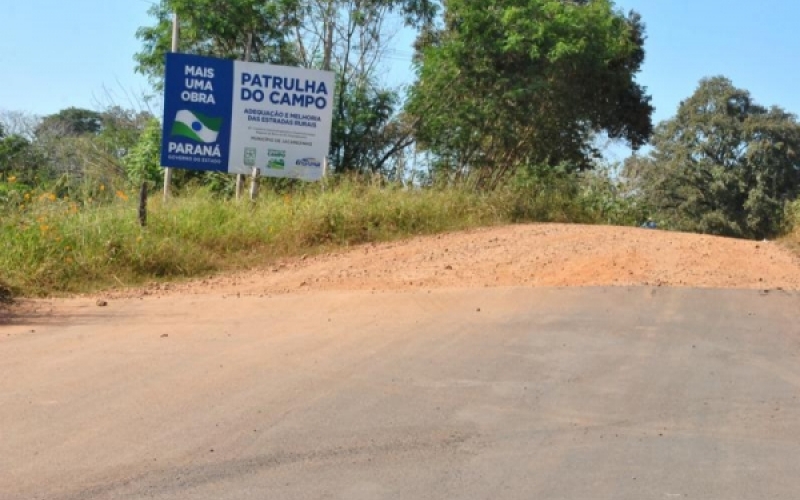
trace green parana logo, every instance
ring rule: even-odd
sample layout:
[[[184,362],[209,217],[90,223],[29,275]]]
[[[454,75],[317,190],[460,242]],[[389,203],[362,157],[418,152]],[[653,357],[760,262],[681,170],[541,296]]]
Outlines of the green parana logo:
[[[282,170],[285,168],[285,161],[286,151],[282,150],[268,149],[268,160],[267,167],[271,169],[275,169]]]
[[[222,118],[209,117],[199,113],[187,110],[179,110],[176,115],[171,132],[172,136],[182,137],[188,139],[198,142],[207,143],[212,143],[217,141],[218,134],[222,124]]]

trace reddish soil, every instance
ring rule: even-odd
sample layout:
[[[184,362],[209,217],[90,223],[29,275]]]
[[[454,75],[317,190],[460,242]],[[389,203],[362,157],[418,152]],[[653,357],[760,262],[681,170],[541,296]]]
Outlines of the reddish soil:
[[[458,233],[421,237],[399,242],[363,245],[323,255],[282,261],[266,268],[178,284],[154,284],[144,289],[113,291],[104,296],[115,298],[182,293],[198,294],[211,293],[254,295],[299,292],[311,290],[421,290],[435,288],[465,288],[507,286],[561,287],[582,286],[666,286],[712,288],[776,289],[800,289],[800,258],[778,243],[769,241],[759,242],[636,228],[551,224],[536,224],[488,228]]]

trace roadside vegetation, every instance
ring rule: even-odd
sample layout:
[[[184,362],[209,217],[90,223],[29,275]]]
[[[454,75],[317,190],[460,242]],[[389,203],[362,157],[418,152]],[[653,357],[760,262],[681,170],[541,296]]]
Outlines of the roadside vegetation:
[[[138,70],[149,78],[157,95],[162,83],[164,54],[170,44],[171,12],[179,13],[182,52],[331,70],[336,74],[336,100],[329,158],[331,173],[322,185],[261,179],[261,196],[254,202],[233,199],[235,177],[218,173],[175,171],[173,197],[166,203],[151,193],[147,226],[139,226],[136,215],[138,190],[144,184],[155,194],[161,189],[159,118],[146,104],[133,109],[113,105],[94,110],[70,107],[43,117],[6,109],[10,103],[0,103],[0,302],[17,295],[38,296],[132,285],[159,279],[181,279],[264,264],[275,259],[363,243],[497,224],[546,221],[633,225],[650,222],[662,229],[757,239],[781,237],[800,252],[800,126],[796,117],[777,106],[764,106],[722,75],[704,79],[670,119],[653,125],[651,98],[636,79],[645,58],[646,22],[635,12],[623,12],[610,0],[502,0],[489,10],[477,2],[396,0],[378,2],[278,0],[160,0],[151,7],[152,24],[137,31],[143,49],[135,55]],[[391,64],[414,64],[414,80],[406,90],[389,87],[380,77]],[[617,166],[603,161],[601,144],[608,142],[644,149]],[[399,23],[417,32],[417,41],[407,54],[391,49],[392,32]]]
[[[785,226],[786,226],[785,236],[781,240],[800,257],[800,199],[788,206]]]
[[[151,200],[146,227],[139,226],[135,197],[120,188],[99,200],[79,202],[47,192],[25,192],[21,198],[31,200],[17,207],[7,207],[0,228],[0,272],[7,288],[20,295],[39,296],[55,293],[82,292],[114,286],[129,286],[156,279],[187,278],[266,264],[277,259],[368,242],[386,241],[405,237],[523,221],[539,221],[634,224],[641,216],[641,208],[617,194],[616,187],[609,179],[594,173],[527,185],[522,179],[518,185],[487,191],[458,187],[416,189],[353,177],[334,179],[325,185],[300,185],[289,188],[266,190],[256,203],[231,199],[198,185],[189,186],[165,204],[159,196]]]

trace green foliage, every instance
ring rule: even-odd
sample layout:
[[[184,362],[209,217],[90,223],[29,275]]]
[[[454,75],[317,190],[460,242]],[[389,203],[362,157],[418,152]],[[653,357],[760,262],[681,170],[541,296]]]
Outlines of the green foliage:
[[[418,81],[412,89],[406,111],[416,119],[416,138],[421,146],[437,156],[440,169],[462,175],[479,170],[486,179],[499,179],[524,165],[568,163],[579,168],[589,168],[596,152],[590,144],[594,134],[604,132],[614,139],[624,139],[636,148],[646,142],[652,130],[650,98],[634,79],[643,61],[644,26],[636,13],[626,16],[615,10],[612,2],[604,0],[578,3],[559,0],[504,0],[490,5],[472,0],[451,0],[446,3],[445,28],[438,32],[426,32],[418,59]]]
[[[161,0],[150,8],[149,13],[155,20],[155,25],[142,27],[137,32],[137,36],[143,43],[143,50],[136,54],[137,70],[149,77],[156,87],[160,86],[164,68],[164,55],[171,50],[172,12],[177,13],[180,27],[180,39],[179,52],[243,60],[249,55],[251,61],[295,65],[328,64],[327,69],[341,69],[332,67],[331,52],[345,42],[358,43],[371,43],[383,35],[380,24],[387,13],[393,11],[401,13],[409,26],[431,25],[437,11],[438,3],[430,0],[372,0],[368,2],[345,0],[325,0],[312,2],[300,0]],[[369,35],[356,40],[349,37],[357,32]],[[359,27],[368,28],[362,32]]]
[[[49,136],[80,136],[86,134],[95,134],[99,132],[102,126],[102,119],[101,114],[95,111],[80,108],[70,107],[62,110],[55,114],[44,117],[40,123],[36,128],[35,133],[36,137]]]
[[[601,168],[594,171],[578,172],[570,165],[540,165],[532,167],[528,166],[518,169],[509,185],[515,202],[512,220],[609,224],[614,225],[637,225],[646,217],[646,209],[625,183],[615,178],[610,168]]]
[[[149,111],[137,111],[116,106],[112,106],[100,113],[102,125],[97,138],[111,154],[118,158],[124,158],[138,142],[142,135],[148,127],[152,127],[154,122],[159,122]]]
[[[785,219],[785,233],[781,241],[791,250],[800,256],[800,199],[799,199],[787,205],[787,211]]]
[[[135,55],[138,71],[148,76],[156,87],[160,87],[164,71],[164,58],[171,48],[172,12],[177,13],[180,27],[180,42],[179,51],[193,54],[244,60],[248,54],[251,61],[290,64],[298,62],[289,36],[299,25],[301,12],[299,0],[162,0],[150,8],[149,13],[157,21],[154,26],[141,27],[137,32],[137,37],[144,42],[143,50]]]
[[[581,190],[578,198],[579,202],[590,215],[588,222],[615,225],[636,226],[641,224],[648,219],[649,208],[640,197],[636,195],[632,187],[627,181],[621,180],[609,168],[601,168],[594,171],[589,171],[578,174],[581,180]]]
[[[654,136],[652,153],[647,157],[630,161],[626,168],[630,176],[635,178],[643,196],[661,218],[674,228],[710,234],[755,238],[771,237],[782,232],[787,204],[800,194],[800,127],[795,117],[778,107],[766,108],[755,103],[747,91],[737,88],[725,77],[703,79],[693,95],[681,104],[675,117],[659,125]]]
[[[11,143],[12,139],[21,141],[18,149],[27,146],[24,164],[19,162],[11,166],[9,172],[13,172],[19,185],[24,184],[30,189],[52,193],[59,198],[66,196],[76,201],[102,200],[119,191],[125,191],[133,185],[137,188],[145,181],[153,188],[162,185],[162,170],[160,166],[161,124],[151,113],[114,106],[99,112],[70,109],[45,117],[37,129],[40,133],[30,141],[13,136],[0,139],[0,166],[3,158],[13,156],[2,147]],[[177,170],[173,176],[174,188],[181,189],[190,184],[208,179],[224,180],[204,172]],[[81,123],[76,117],[97,116],[100,126],[87,128],[83,133],[76,133],[77,126],[62,126],[53,124],[61,123],[70,117]],[[226,175],[225,182],[230,182],[231,177]],[[25,169],[28,164],[37,167]],[[13,157],[24,158],[18,154]]]
[[[332,131],[331,148],[332,167],[338,172],[380,172],[392,154],[408,145],[409,135],[402,136],[403,131],[393,119],[394,111],[400,100],[397,93],[381,89],[367,84],[350,82],[341,78],[335,110],[336,117]]]
[[[68,108],[38,120],[29,120],[26,127],[15,124],[21,132],[0,137],[0,181],[5,181],[5,185],[0,184],[0,202],[20,204],[19,193],[29,191],[51,191],[58,197],[66,196],[78,200],[102,198],[96,190],[101,185],[105,185],[111,193],[127,187],[128,180],[123,164],[134,146],[138,142],[146,124],[155,120],[149,112],[136,111],[114,106],[99,112],[76,108]],[[14,183],[7,182],[13,178]]]
[[[41,166],[42,159],[30,141],[24,137],[14,134],[15,135],[0,136],[0,180],[6,180],[13,175],[18,183],[23,184],[29,184],[34,182],[37,169]]]
[[[129,154],[125,158],[124,163],[128,179],[133,183],[138,185],[146,181],[156,185],[161,184],[162,172],[160,165],[160,153],[162,134],[160,122],[155,119],[151,119],[144,129],[141,135],[131,149]]]
[[[800,198],[791,203],[787,204],[786,209],[786,214],[785,221],[787,226],[787,230],[791,231],[795,229],[800,230]]]

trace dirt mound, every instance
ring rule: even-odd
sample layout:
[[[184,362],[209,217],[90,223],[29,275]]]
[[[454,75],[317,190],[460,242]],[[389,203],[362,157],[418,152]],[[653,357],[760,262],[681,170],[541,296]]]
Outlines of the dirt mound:
[[[635,228],[553,224],[534,224],[481,229],[460,233],[421,237],[401,242],[364,245],[326,255],[283,261],[267,268],[188,283],[151,286],[142,290],[118,292],[114,296],[159,295],[170,293],[272,294],[312,290],[389,290],[466,287],[517,286],[663,286],[768,289],[800,289],[800,259],[777,243],[750,241]]]

